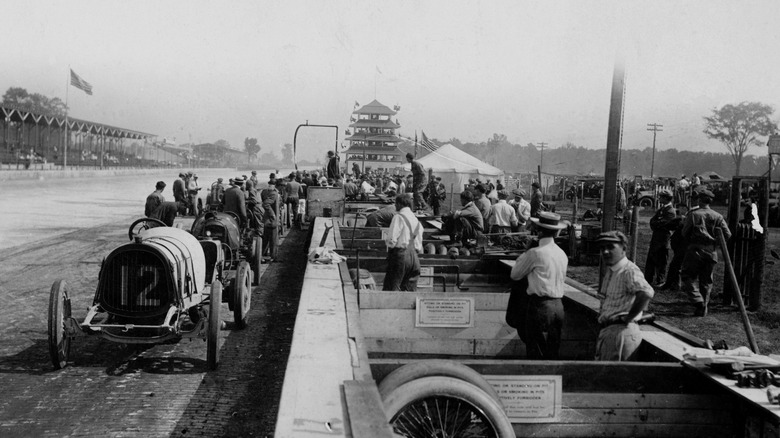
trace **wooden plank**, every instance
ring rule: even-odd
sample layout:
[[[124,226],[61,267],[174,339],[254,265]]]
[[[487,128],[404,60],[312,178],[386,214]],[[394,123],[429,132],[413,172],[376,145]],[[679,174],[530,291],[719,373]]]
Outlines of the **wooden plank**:
[[[475,310],[498,310],[505,311],[508,304],[509,294],[500,292],[489,292],[476,294],[465,292],[417,292],[369,291],[360,291],[360,309],[414,309],[416,304],[416,299],[421,296],[425,298],[451,298],[455,299],[462,298],[474,298]]]
[[[457,360],[484,375],[561,375],[563,379],[563,388],[565,392],[663,393],[724,394],[718,386],[710,384],[695,372],[687,369],[678,363],[601,362],[577,360],[541,361],[502,359],[461,358]],[[371,365],[374,378],[379,381],[392,370],[412,360],[406,359],[383,359],[371,358]]]
[[[424,338],[487,339],[509,339],[517,336],[516,330],[505,323],[505,310],[481,311],[475,313],[474,327],[458,328],[445,328],[415,327],[415,311],[411,309],[362,309],[360,312],[361,324],[364,336],[379,338],[385,337],[394,338],[407,338],[411,339]],[[569,321],[564,323],[562,334],[562,340],[579,340],[584,341],[595,340],[595,332],[584,327],[575,325]]]
[[[735,408],[734,400],[726,395],[706,394],[650,393],[618,393],[596,392],[563,392],[563,404],[569,408],[576,409],[676,409],[693,410],[700,409],[713,411],[724,410],[730,412]]]
[[[348,337],[353,340],[356,348],[356,354],[353,355],[353,372],[355,380],[373,380],[368,357],[368,349],[362,332],[360,328],[360,322],[359,311],[357,303],[357,292],[354,288],[345,286],[344,291],[347,321]]]
[[[306,269],[291,347],[286,369],[275,433],[275,437],[318,437],[324,434],[331,436],[347,436],[342,395],[342,385],[344,381],[354,379],[349,343],[347,339],[347,325],[343,292],[338,265],[316,265],[309,263]],[[324,230],[324,223],[330,219],[318,218],[314,224],[312,246],[316,247]]]
[[[516,436],[521,437],[531,436],[536,437],[558,437],[562,436],[576,438],[603,437],[670,438],[677,437],[696,438],[694,437],[711,438],[740,436],[736,427],[723,427],[723,425],[691,424],[608,424],[601,425],[559,424],[542,423],[540,424],[513,424]]]
[[[449,357],[456,356],[517,358],[526,356],[525,344],[517,338],[509,339],[488,339],[484,340],[476,339],[419,339],[397,338],[366,338],[366,346],[370,353],[387,353],[404,354],[419,353],[423,355],[433,354]],[[563,340],[559,351],[562,358],[576,360],[587,360],[592,358],[595,347],[595,342],[571,341]]]
[[[724,409],[714,410],[710,409],[680,408],[669,409],[663,408],[624,408],[607,407],[603,408],[564,408],[561,412],[561,423],[586,425],[597,424],[642,424],[646,425],[659,424],[713,424],[730,425],[734,423],[733,413]]]
[[[368,381],[361,381],[353,380],[344,382],[344,394],[351,433],[352,437],[364,437],[391,438],[395,436],[391,427],[388,422],[376,383],[372,380]]]

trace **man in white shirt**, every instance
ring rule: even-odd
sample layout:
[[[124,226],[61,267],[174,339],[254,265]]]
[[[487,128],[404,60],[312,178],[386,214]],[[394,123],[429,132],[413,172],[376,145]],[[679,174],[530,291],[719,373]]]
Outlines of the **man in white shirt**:
[[[632,360],[642,341],[642,334],[637,323],[654,295],[654,290],[645,279],[640,268],[626,258],[627,239],[625,235],[617,230],[600,233],[597,239],[603,262],[607,267],[605,276],[602,282],[600,293],[604,298],[601,304],[598,320],[601,327],[596,344],[596,361],[623,361]]]
[[[522,226],[526,225],[531,215],[531,207],[529,202],[525,200],[526,194],[524,190],[518,188],[513,190],[514,200],[511,204],[516,210],[519,225]]]
[[[420,273],[420,265],[418,253],[422,253],[423,229],[419,221],[411,210],[413,199],[412,194],[398,194],[395,201],[395,207],[398,212],[393,218],[390,225],[387,238],[385,242],[388,249],[386,274],[384,279],[383,290],[388,291],[416,291],[417,283]]]
[[[564,285],[568,263],[568,257],[554,241],[559,231],[566,226],[560,222],[560,215],[549,212],[540,212],[539,218],[531,218],[539,238],[539,247],[532,248],[519,256],[510,274],[511,279],[516,281],[528,277],[527,300],[523,326],[517,329],[519,334],[526,344],[527,359],[557,359],[559,350],[564,316],[564,311],[561,299],[564,294]]]
[[[489,232],[492,236],[495,243],[500,243],[501,238],[501,234],[505,234],[511,232],[512,228],[516,228],[518,225],[516,210],[505,201],[509,194],[504,190],[498,191],[498,202],[491,206],[488,218]]]

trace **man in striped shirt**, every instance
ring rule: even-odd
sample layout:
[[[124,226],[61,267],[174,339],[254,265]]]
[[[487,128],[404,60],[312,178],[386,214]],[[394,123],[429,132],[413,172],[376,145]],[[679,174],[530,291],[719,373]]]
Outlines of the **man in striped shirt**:
[[[599,293],[604,296],[598,319],[601,329],[599,333],[596,348],[596,360],[605,361],[631,361],[642,340],[641,332],[636,321],[642,317],[642,312],[646,309],[654,294],[654,290],[645,279],[640,268],[626,258],[627,237],[619,231],[609,231],[600,234],[597,239],[604,264],[608,267]]]

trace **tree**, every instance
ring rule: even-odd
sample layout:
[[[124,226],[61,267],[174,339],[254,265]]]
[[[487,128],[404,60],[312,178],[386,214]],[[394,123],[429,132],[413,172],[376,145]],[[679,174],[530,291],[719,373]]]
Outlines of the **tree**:
[[[293,145],[289,143],[285,143],[282,149],[282,161],[285,165],[288,164],[292,165],[293,164]]]
[[[774,111],[773,107],[757,102],[742,102],[737,105],[728,104],[719,109],[713,109],[711,117],[704,117],[706,124],[703,132],[709,138],[719,140],[725,145],[735,164],[735,176],[740,175],[740,169],[743,156],[750,145],[762,146],[763,142],[759,138],[773,133],[777,128],[777,124],[770,118]]]
[[[57,98],[50,98],[38,93],[28,93],[26,89],[19,87],[10,87],[3,96],[3,104],[16,107],[20,109],[49,116],[53,116],[64,117],[66,113],[67,107],[61,99]]]
[[[250,138],[246,137],[244,143],[245,151],[247,152],[250,162],[252,157],[257,158],[257,154],[260,152],[261,148],[258,144],[257,138]]]

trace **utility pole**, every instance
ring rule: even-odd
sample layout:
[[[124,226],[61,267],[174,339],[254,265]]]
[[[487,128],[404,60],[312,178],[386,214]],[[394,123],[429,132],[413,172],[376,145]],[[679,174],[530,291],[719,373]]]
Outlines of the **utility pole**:
[[[662,132],[663,125],[655,123],[651,124],[647,124],[648,128],[647,131],[653,131],[653,148],[651,165],[651,169],[650,178],[652,179],[654,175],[654,162],[656,146],[656,138],[657,132]]]
[[[541,142],[537,144],[541,147],[540,164],[540,169],[543,168],[543,158],[544,146],[548,144],[549,143],[543,142]],[[541,180],[540,183],[541,185]]]

